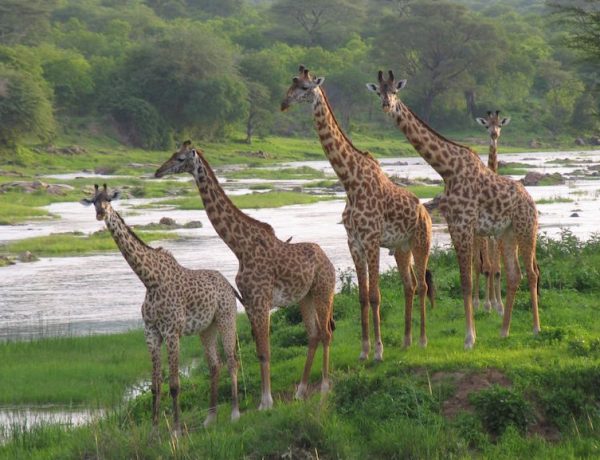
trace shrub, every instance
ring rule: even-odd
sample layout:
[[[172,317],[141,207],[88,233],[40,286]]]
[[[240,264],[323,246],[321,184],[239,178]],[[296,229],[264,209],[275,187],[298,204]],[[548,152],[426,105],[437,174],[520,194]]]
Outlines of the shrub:
[[[512,390],[496,385],[471,395],[469,399],[476,409],[476,413],[485,429],[494,436],[502,435],[508,426],[513,426],[518,429],[521,433],[525,432],[529,423],[532,419],[531,408],[527,401],[519,394]]]

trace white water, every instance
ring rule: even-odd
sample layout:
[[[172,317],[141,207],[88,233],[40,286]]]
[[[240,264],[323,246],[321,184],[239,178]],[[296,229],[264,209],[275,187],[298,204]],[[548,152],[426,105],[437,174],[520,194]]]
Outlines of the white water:
[[[144,287],[127,265],[119,252],[92,256],[44,258],[35,263],[20,263],[0,269],[0,340],[36,338],[42,336],[116,332],[139,326],[141,322],[139,310],[144,296]],[[114,202],[129,225],[147,224],[167,215],[180,223],[200,219],[204,228],[176,230],[186,239],[152,244],[169,249],[181,264],[188,267],[220,270],[233,284],[238,265],[237,260],[216,234],[203,211],[183,211],[161,206],[158,199],[156,208],[133,210],[133,206],[146,203],[150,200],[133,199]],[[293,238],[293,242],[318,241],[339,271],[353,266],[347,246],[345,231],[340,223],[344,202],[340,199],[308,205],[288,206],[276,209],[246,210],[249,215],[271,224],[281,239]],[[539,204],[541,230],[554,237],[566,226],[583,240],[600,229],[600,211],[598,207],[600,180],[579,176],[562,185],[547,187],[529,187],[529,191],[535,199],[563,197],[575,200],[571,203]],[[94,211],[77,203],[57,203],[47,207],[51,213],[59,215],[60,219],[15,226],[0,226],[0,242],[59,232],[81,231],[88,233],[104,228],[104,224],[95,220]],[[584,169],[593,163],[600,162],[600,151],[586,152],[531,153],[502,155],[501,160],[532,164],[540,172],[559,172],[567,176],[577,169]],[[402,177],[439,179],[437,174],[419,158],[384,159],[381,164],[387,173]],[[434,227],[434,246],[449,245],[444,224]],[[305,165],[332,173],[328,161],[291,163],[285,166]],[[232,187],[238,193],[244,192],[251,181],[229,181],[224,184],[229,194]],[[392,266],[395,260],[382,249],[381,256],[381,269]],[[546,162],[557,158],[577,160],[577,164],[555,165]],[[285,181],[286,187],[301,184],[305,181]],[[575,210],[580,217],[570,217]]]

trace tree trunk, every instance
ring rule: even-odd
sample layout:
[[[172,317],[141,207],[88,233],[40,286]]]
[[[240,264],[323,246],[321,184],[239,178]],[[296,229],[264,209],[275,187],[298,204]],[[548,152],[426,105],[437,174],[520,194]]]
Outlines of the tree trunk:
[[[245,141],[248,145],[252,143],[252,138],[254,130],[254,114],[251,112],[248,117],[247,123],[246,126],[246,134],[247,136]]]
[[[473,118],[477,117],[476,98],[475,90],[469,89],[464,91],[465,100],[466,104],[466,110],[468,115]]]

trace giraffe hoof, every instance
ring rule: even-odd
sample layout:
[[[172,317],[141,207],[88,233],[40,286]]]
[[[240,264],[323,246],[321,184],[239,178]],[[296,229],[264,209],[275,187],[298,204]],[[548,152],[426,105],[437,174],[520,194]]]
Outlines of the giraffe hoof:
[[[533,329],[533,333],[536,337],[540,332],[541,328],[539,326],[535,326]]]
[[[492,306],[491,302],[487,301],[484,304],[484,311],[489,313],[492,310]]]
[[[428,341],[426,337],[425,338],[421,338],[419,344],[421,348],[426,348],[428,343]]]
[[[216,413],[212,412],[210,413],[209,413],[203,423],[203,426],[206,428],[215,423],[217,418],[217,417]]]
[[[364,361],[368,359],[368,353],[363,351],[359,356],[359,361]]]
[[[412,338],[409,336],[408,336],[404,338],[403,347],[403,348],[407,349],[408,348],[412,345]]]
[[[379,355],[375,354],[373,360],[375,362],[383,362],[383,355]]]
[[[503,338],[507,338],[509,335],[509,330],[501,330],[500,335]]]
[[[475,344],[475,337],[471,335],[468,335],[465,339],[464,345],[464,349],[467,350],[472,350]]]
[[[323,380],[321,384],[321,388],[320,390],[322,395],[324,395],[328,393],[330,389],[330,384],[328,380]]]
[[[259,411],[267,410],[271,409],[273,405],[273,401],[271,395],[267,394],[262,397],[262,398],[261,402],[258,408]]]
[[[297,388],[297,390],[295,394],[295,399],[300,400],[306,399],[305,398],[307,389],[306,384],[300,383]]]
[[[232,410],[231,417],[231,422],[235,422],[239,420],[240,418],[240,413],[238,408],[236,408]]]

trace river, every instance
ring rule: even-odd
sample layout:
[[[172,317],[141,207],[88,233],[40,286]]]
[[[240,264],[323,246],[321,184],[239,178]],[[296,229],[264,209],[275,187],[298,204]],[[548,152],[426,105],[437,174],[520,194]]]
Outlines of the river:
[[[32,339],[46,336],[117,332],[141,326],[140,307],[144,297],[144,287],[130,269],[120,253],[104,253],[89,256],[44,258],[34,263],[22,263],[0,268],[0,340]],[[598,204],[600,181],[592,173],[591,166],[600,162],[600,151],[583,152],[540,152],[502,155],[500,160],[529,164],[535,171],[563,174],[567,180],[564,185],[528,187],[534,199],[571,198],[573,202],[539,204],[541,231],[555,237],[564,228],[568,228],[579,238],[585,239],[600,228],[600,210]],[[216,234],[203,211],[182,211],[160,205],[160,201],[133,199],[113,202],[129,225],[149,224],[167,215],[181,224],[195,219],[202,222],[203,228],[176,230],[184,239],[153,243],[169,249],[181,264],[188,268],[219,269],[233,284],[238,261]],[[320,244],[339,271],[353,266],[347,246],[345,231],[340,223],[344,200],[341,194],[338,199],[309,205],[293,205],[274,209],[244,210],[251,216],[271,224],[281,239],[293,238],[292,242],[313,241]],[[46,208],[60,219],[31,222],[24,225],[0,226],[0,243],[22,238],[60,232],[79,231],[89,233],[103,228],[104,224],[95,220],[94,210],[75,203],[55,203]],[[439,179],[436,173],[419,157],[381,160],[382,166],[388,174],[411,179],[423,178]],[[333,174],[328,161],[312,161],[285,164],[279,167],[308,166]],[[444,224],[434,227],[434,246],[443,247],[450,243]],[[228,193],[245,193],[252,180],[223,182]],[[380,266],[383,270],[394,265],[394,258],[382,249]],[[276,187],[302,186],[303,181],[272,181]],[[150,202],[156,203],[154,207],[140,210],[133,207]],[[109,175],[98,179],[110,183]],[[567,159],[567,163],[553,161]],[[77,175],[59,176],[69,178]]]

